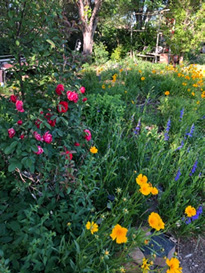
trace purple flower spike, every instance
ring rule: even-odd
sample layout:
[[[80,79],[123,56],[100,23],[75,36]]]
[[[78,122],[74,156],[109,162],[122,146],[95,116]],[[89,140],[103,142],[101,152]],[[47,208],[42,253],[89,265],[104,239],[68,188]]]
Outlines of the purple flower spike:
[[[192,174],[194,174],[196,170],[198,162],[197,160],[196,160],[189,175],[192,176]]]
[[[179,121],[181,121],[184,114],[184,107],[180,112],[180,117]]]
[[[141,126],[141,122],[139,118],[138,123],[134,131],[134,132],[137,136],[140,132]]]
[[[169,136],[168,133],[170,129],[171,125],[171,120],[169,119],[167,123],[166,132],[164,135],[164,140],[167,141],[169,140]]]
[[[194,130],[195,126],[193,123],[190,129],[190,132],[186,134],[187,136],[192,137],[193,135]]]
[[[176,182],[178,180],[181,174],[180,169],[180,167],[176,175],[175,180]]]

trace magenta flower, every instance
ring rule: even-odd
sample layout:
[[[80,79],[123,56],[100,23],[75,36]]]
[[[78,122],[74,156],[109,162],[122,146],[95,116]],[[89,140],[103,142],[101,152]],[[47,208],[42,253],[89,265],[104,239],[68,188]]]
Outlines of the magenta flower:
[[[16,109],[20,112],[24,112],[25,110],[23,108],[23,102],[19,100],[17,100],[16,103]]]
[[[10,101],[14,103],[16,103],[17,99],[18,98],[14,95],[11,95],[10,97]]]
[[[52,136],[49,132],[48,130],[43,136],[43,140],[47,143],[48,143],[48,144],[52,142]]]
[[[9,138],[13,138],[16,132],[15,131],[13,128],[9,128],[11,129],[8,129]]]
[[[85,139],[88,141],[90,141],[92,137],[91,132],[87,129],[84,130],[84,131],[86,134]]]
[[[34,134],[35,139],[39,141],[43,141],[43,140],[42,136],[35,131],[34,130],[33,136]]]
[[[21,134],[20,137],[20,139],[24,139],[25,135],[24,137],[24,134]]]
[[[18,120],[17,123],[18,125],[22,125],[23,124],[22,120]]]
[[[40,146],[36,146],[38,147],[38,151],[33,153],[35,153],[35,154],[39,155],[43,153],[44,151],[42,147]]]
[[[78,94],[77,93],[73,91],[74,92],[70,91],[67,91],[66,95],[67,93],[67,97],[69,101],[73,101],[75,103],[79,102],[78,101]]]
[[[80,86],[80,91],[83,95],[84,94],[86,89],[85,88],[83,85],[81,88]]]
[[[87,98],[86,97],[82,99],[83,102],[87,101]]]

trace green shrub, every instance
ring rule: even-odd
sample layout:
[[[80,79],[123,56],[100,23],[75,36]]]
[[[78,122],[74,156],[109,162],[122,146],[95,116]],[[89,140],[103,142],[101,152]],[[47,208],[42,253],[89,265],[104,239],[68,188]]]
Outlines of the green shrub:
[[[107,49],[105,45],[101,42],[98,44],[94,44],[93,48],[94,50],[94,60],[97,65],[106,63],[108,60],[109,52],[105,49]]]

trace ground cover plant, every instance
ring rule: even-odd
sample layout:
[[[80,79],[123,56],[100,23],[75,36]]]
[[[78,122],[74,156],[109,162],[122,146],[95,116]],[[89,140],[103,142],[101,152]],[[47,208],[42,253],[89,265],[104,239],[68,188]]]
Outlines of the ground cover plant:
[[[10,95],[1,95],[0,116],[0,164],[1,168],[0,177],[1,196],[0,201],[0,272],[129,272],[132,259],[129,253],[136,247],[143,248],[145,245],[152,249],[152,255],[131,269],[141,272],[160,272],[165,268],[156,268],[154,264],[156,254],[150,243],[151,238],[162,233],[171,234],[177,237],[204,232],[203,206],[204,198],[204,99],[205,95],[203,70],[199,70],[195,65],[175,67],[128,60],[118,63],[108,62],[100,67],[86,65],[78,72],[74,81],[62,77],[54,78],[43,85],[42,90],[38,87],[29,90],[22,101],[20,89],[13,84],[10,90]],[[172,258],[166,258],[165,272],[183,272],[176,255]]]

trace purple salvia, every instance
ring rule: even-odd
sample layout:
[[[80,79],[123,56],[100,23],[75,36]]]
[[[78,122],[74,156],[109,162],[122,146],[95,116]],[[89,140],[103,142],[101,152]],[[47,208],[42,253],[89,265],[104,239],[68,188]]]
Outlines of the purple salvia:
[[[184,107],[180,112],[180,117],[179,121],[181,121],[184,114]]]
[[[166,132],[164,135],[164,140],[167,141],[169,140],[169,136],[168,133],[170,129],[171,125],[171,120],[169,119],[167,123]]]
[[[175,180],[176,182],[178,180],[181,174],[180,169],[180,167],[176,175]]]
[[[174,151],[179,150],[184,146],[184,141],[182,139],[181,145]]]
[[[194,174],[196,170],[198,162],[197,160],[196,160],[189,175],[192,176],[192,174]]]
[[[191,137],[193,136],[193,134],[195,126],[193,123],[190,129],[190,132],[185,135],[189,135],[187,136]]]
[[[136,127],[134,132],[137,136],[140,132],[141,127],[141,123],[140,119],[139,119]]]

